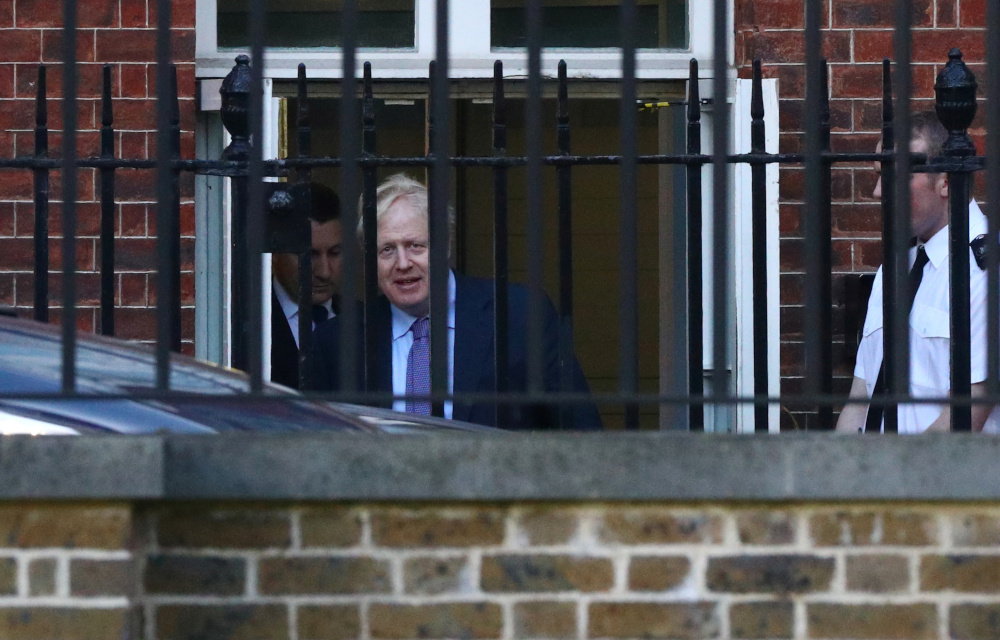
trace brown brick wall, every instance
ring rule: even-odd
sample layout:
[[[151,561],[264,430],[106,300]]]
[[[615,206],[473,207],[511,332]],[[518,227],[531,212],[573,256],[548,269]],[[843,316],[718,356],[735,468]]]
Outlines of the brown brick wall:
[[[893,57],[892,36],[895,3],[888,0],[828,0],[823,7],[824,54],[830,63],[831,148],[840,152],[873,150],[881,131],[881,60]],[[765,76],[779,79],[780,147],[782,152],[802,151],[804,127],[804,3],[798,0],[736,0],[736,40],[737,62],[741,76],[748,77],[752,58],[761,58]],[[913,110],[933,107],[933,84],[937,73],[947,60],[948,48],[958,46],[982,84],[985,39],[985,2],[981,0],[914,0],[912,26],[913,54]],[[878,202],[871,197],[875,182],[874,170],[865,165],[845,164],[833,170],[833,286],[835,306],[842,299],[843,275],[874,271],[881,262],[881,215]],[[782,339],[782,394],[800,394],[803,371],[803,284],[802,229],[804,173],[801,166],[783,165],[780,172],[781,329]],[[836,391],[847,394],[856,356],[844,349],[842,309],[833,309]],[[800,407],[790,406],[791,412],[783,414],[783,429],[813,427],[814,414],[801,413]],[[982,151],[984,109],[980,108],[973,134]]]
[[[132,158],[155,158],[156,135],[155,0],[81,0],[77,3],[78,17],[79,122],[78,155],[98,156],[102,64],[112,64],[116,154]],[[0,157],[29,156],[34,153],[34,107],[38,63],[48,66],[50,148],[53,158],[61,153],[62,27],[62,3],[33,0],[0,0]],[[150,170],[119,170],[117,174],[115,305],[117,334],[123,337],[147,340],[155,338],[155,249],[155,172]],[[3,170],[0,189],[0,304],[16,305],[28,316],[33,305],[33,192],[31,171]],[[80,169],[77,255],[78,259],[79,328],[89,331],[99,330],[100,263],[99,228],[99,179],[94,169]],[[178,67],[178,84],[181,101],[182,156],[194,157],[194,0],[172,1],[173,51]],[[194,222],[193,179],[182,178],[182,296],[185,349],[192,352],[194,288],[193,251]],[[50,302],[53,321],[59,321],[61,304],[61,231],[59,173],[53,170],[50,212]]]
[[[310,505],[62,505],[40,503],[0,507],[0,638],[116,639],[251,638],[266,640],[461,638],[817,638],[928,639],[1000,638],[1000,508],[980,505],[799,504],[794,506],[553,504],[544,506]],[[457,524],[498,521],[500,536],[454,535]],[[408,542],[376,536],[377,522],[407,523]],[[328,521],[339,534],[327,539],[305,537],[306,522]],[[560,535],[538,539],[539,512],[559,525]],[[179,521],[197,534],[177,536]],[[357,522],[358,527],[345,534],[344,522]]]

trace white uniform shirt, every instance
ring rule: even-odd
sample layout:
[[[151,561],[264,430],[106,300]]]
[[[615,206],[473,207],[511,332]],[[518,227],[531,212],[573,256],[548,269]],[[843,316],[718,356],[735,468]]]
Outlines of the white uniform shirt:
[[[418,319],[390,304],[392,320],[392,380],[394,396],[405,396],[408,358],[414,340],[411,325]],[[448,332],[448,391],[453,394],[454,386],[454,356],[456,281],[453,272],[449,271],[448,286],[448,318],[447,322]],[[406,399],[395,399],[392,408],[397,411],[404,412],[406,407]],[[452,419],[452,402],[446,401],[443,406],[445,419]]]
[[[299,334],[298,319],[299,311],[298,302],[294,300],[277,280],[276,278],[272,278],[272,286],[276,297],[287,320],[297,347],[299,346]],[[324,304],[328,312],[328,318],[332,318],[336,315],[332,306],[332,300],[327,300]],[[314,321],[311,328],[315,329]]]
[[[924,245],[929,261],[924,268],[921,282],[915,297],[909,320],[910,334],[910,394],[914,397],[946,397],[950,388],[950,294],[949,235],[947,226],[936,234]],[[882,271],[881,266],[875,277],[857,357],[855,376],[865,380],[868,396],[872,395],[883,357],[883,304]],[[988,341],[986,334],[986,305],[987,273],[978,266],[970,248],[966,257],[970,261],[971,331],[971,382],[978,383],[986,380],[988,347],[996,348],[997,341]],[[948,407],[935,404],[900,404],[898,414],[898,433],[921,433]],[[987,221],[976,202],[972,201],[969,206],[970,240],[987,232]],[[988,432],[1000,432],[1000,406],[990,413],[984,428]],[[916,247],[909,250],[909,265],[915,262]]]

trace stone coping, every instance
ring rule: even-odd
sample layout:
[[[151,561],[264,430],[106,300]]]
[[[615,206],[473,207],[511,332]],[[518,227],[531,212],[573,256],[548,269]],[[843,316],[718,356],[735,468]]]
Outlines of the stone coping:
[[[292,500],[378,501],[849,501],[864,500],[915,501],[979,501],[1000,499],[1000,438],[970,434],[870,437],[829,434],[727,435],[658,432],[647,433],[378,436],[311,434],[193,436],[114,436],[50,437],[6,436],[0,439],[0,498],[11,500]]]

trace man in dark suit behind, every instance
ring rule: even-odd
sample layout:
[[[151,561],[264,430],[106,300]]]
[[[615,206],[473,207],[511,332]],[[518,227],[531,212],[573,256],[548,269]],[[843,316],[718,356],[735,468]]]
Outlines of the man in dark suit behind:
[[[340,203],[335,191],[316,182],[310,184],[311,198],[310,222],[311,230],[311,255],[312,277],[311,281],[313,326],[337,314],[340,306],[341,252],[342,228],[340,217]],[[300,289],[297,254],[274,254],[272,258],[271,380],[293,388],[299,387],[299,368],[298,301]]]
[[[376,301],[374,330],[377,336],[377,368],[372,389],[397,396],[429,394],[429,300],[430,294],[428,210],[426,189],[422,184],[400,173],[383,182],[377,193],[378,236],[377,241],[378,285],[383,294]],[[495,391],[494,282],[489,280],[461,276],[448,271],[448,385],[453,394]],[[511,392],[526,391],[528,359],[526,340],[529,297],[527,289],[520,285],[509,285],[509,375]],[[338,318],[318,328],[315,335],[314,386],[319,390],[339,390],[341,325]],[[557,392],[560,387],[558,316],[546,296],[544,310],[544,392]],[[547,429],[559,427],[559,408],[545,403],[510,407],[510,423],[498,426],[515,429]],[[487,402],[445,402],[444,417],[495,426],[497,405]],[[586,402],[565,408],[566,426],[575,429],[601,429],[601,421],[594,403]],[[573,392],[589,393],[589,388],[574,354],[569,356]],[[392,409],[429,415],[431,404],[398,399],[392,403]],[[357,387],[362,388],[363,377],[359,366]],[[363,344],[360,334],[355,344]]]

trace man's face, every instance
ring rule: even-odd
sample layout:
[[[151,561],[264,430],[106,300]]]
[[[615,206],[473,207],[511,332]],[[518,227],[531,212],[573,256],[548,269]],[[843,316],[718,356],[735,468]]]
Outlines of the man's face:
[[[427,315],[429,308],[429,234],[427,217],[417,210],[404,198],[399,198],[388,208],[378,221],[377,244],[378,279],[379,287],[393,305],[413,316],[420,317]]]
[[[341,243],[342,227],[340,220],[332,220],[324,223],[311,222],[312,246],[311,250],[312,272],[312,304],[324,304],[339,292],[342,269]],[[299,296],[298,259],[294,254],[275,254],[272,259],[273,271],[279,282],[294,300]]]
[[[910,192],[911,196],[911,221],[913,234],[923,242],[927,241],[948,224],[948,187],[946,174],[920,173],[913,172],[911,176]],[[927,144],[923,139],[913,138],[910,147],[912,153],[927,153]],[[880,199],[882,192],[881,175],[876,184],[873,194],[873,198]],[[881,141],[876,148],[876,153],[881,153],[882,147]],[[875,163],[875,169],[880,172],[880,163]]]

